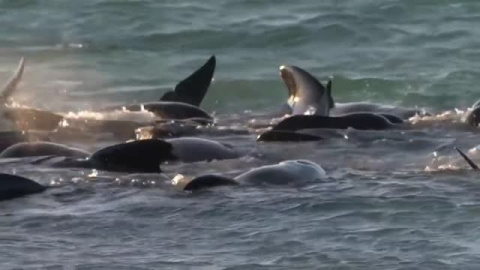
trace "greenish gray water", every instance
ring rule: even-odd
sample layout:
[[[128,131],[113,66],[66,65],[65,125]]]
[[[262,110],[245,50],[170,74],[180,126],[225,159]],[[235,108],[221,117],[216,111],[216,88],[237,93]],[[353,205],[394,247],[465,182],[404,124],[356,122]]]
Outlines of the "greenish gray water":
[[[22,173],[43,183],[68,182],[65,186],[44,196],[28,198],[2,203],[0,214],[0,269],[71,269],[233,269],[476,269],[480,259],[478,247],[480,214],[478,174],[464,170],[425,172],[425,168],[435,162],[433,152],[453,157],[452,146],[471,147],[479,143],[477,130],[458,130],[454,128],[425,128],[420,131],[352,134],[350,142],[256,145],[251,137],[225,137],[220,140],[251,150],[263,151],[265,159],[245,158],[233,161],[176,165],[167,168],[167,174],[185,173],[194,175],[209,172],[234,174],[252,167],[293,158],[308,158],[322,165],[329,175],[328,179],[305,188],[258,189],[242,188],[189,196],[156,186],[146,187],[136,182],[159,180],[154,176],[104,174],[92,180],[85,171],[42,169],[21,165],[2,164],[1,171]],[[27,67],[21,91],[14,97],[20,103],[50,110],[68,112],[136,101],[154,101],[214,54],[218,57],[215,80],[202,107],[225,118],[251,110],[262,113],[286,100],[286,90],[278,75],[278,66],[291,63],[305,68],[323,80],[333,77],[335,98],[339,101],[369,101],[425,108],[435,112],[471,106],[479,97],[480,27],[480,1],[389,0],[301,1],[246,0],[204,1],[125,1],[103,0],[74,1],[46,0],[0,0],[0,80],[7,79],[21,55],[27,58]],[[118,177],[126,183],[111,182]]]

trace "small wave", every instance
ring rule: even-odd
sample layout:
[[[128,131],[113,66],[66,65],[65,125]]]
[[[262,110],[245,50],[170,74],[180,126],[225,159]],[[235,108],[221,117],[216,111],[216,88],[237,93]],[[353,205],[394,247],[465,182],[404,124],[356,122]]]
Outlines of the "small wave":
[[[416,115],[412,117],[408,120],[411,124],[417,128],[437,126],[440,125],[453,125],[453,127],[465,127],[465,124],[463,120],[464,116],[468,113],[470,109],[465,111],[457,109],[449,110],[435,115],[427,116]]]
[[[147,122],[152,122],[158,119],[152,112],[147,111],[143,109],[139,111],[129,111],[124,108],[121,110],[116,110],[109,112],[82,111],[78,112],[69,112],[63,115],[68,119],[77,119],[85,120],[83,119],[102,120],[116,120],[129,121],[142,122],[140,123]]]

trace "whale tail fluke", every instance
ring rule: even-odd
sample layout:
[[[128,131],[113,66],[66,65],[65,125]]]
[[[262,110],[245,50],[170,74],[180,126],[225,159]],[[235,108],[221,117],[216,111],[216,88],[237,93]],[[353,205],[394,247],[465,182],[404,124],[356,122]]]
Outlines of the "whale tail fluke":
[[[213,78],[214,73],[216,65],[216,58],[213,54],[206,63],[186,78],[178,83],[173,91],[169,91],[163,95],[160,99],[160,101],[171,101],[182,102],[190,104],[199,107],[204,98]]]
[[[1,102],[6,103],[8,100],[18,88],[18,85],[23,75],[25,66],[25,59],[22,57],[20,61],[17,69],[14,74],[8,81],[4,86],[2,90],[1,89],[0,98]]]
[[[206,188],[219,186],[234,185],[238,185],[238,183],[233,179],[227,177],[216,175],[204,175],[193,179],[189,183],[185,185],[184,190],[187,191],[197,191]]]
[[[479,168],[466,154],[459,149],[460,148],[455,147],[455,150],[463,157],[473,170],[479,170]]]

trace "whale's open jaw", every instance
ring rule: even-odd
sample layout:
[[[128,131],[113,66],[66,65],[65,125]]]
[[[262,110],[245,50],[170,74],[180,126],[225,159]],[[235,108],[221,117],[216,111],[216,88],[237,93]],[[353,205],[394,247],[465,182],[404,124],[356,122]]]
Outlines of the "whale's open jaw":
[[[291,106],[296,102],[298,101],[296,96],[297,92],[297,85],[293,74],[289,67],[287,66],[282,65],[279,69],[280,69],[280,75],[286,86],[288,91],[289,96],[288,100],[288,104]]]

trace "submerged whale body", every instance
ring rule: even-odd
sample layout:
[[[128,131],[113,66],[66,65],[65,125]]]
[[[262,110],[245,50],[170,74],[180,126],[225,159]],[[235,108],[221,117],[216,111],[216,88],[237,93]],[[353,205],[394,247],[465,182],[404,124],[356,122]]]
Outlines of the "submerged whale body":
[[[172,144],[161,140],[152,139],[146,140],[133,141],[112,145],[99,150],[85,159],[67,159],[56,162],[50,165],[57,167],[76,167],[96,169],[110,171],[134,173],[161,173],[160,164],[163,162],[176,159],[172,154]]]
[[[480,122],[480,100],[477,100],[472,106],[465,114],[462,118],[462,122],[474,127],[478,127],[478,126]]]
[[[11,146],[4,150],[0,154],[0,158],[15,158],[37,156],[52,156],[52,155],[69,157],[86,158],[91,154],[83,150],[56,143],[50,142],[22,142]]]
[[[287,160],[278,164],[262,166],[257,168],[254,168],[233,178],[216,175],[206,175],[195,178],[186,184],[183,189],[187,191],[195,191],[211,187],[231,185],[295,185],[312,182],[326,177],[325,171],[317,164],[308,160]]]
[[[349,103],[334,103],[334,107],[329,111],[332,116],[339,116],[347,114],[358,113],[374,113],[381,114],[392,119],[393,120],[395,116],[396,121],[408,119],[416,115],[421,115],[426,114],[420,110],[401,107],[383,105],[365,102],[351,102]]]
[[[0,132],[0,151],[3,151],[9,147],[18,143],[25,142],[30,140],[28,134],[22,132],[12,131],[10,132]]]
[[[309,114],[313,114],[325,116],[329,115],[330,106],[331,100],[330,101],[329,85],[326,87],[321,84],[315,77],[300,67],[284,65],[280,67],[280,75],[286,85],[288,92],[288,106],[285,106],[286,109],[290,108],[290,111],[284,113],[296,115]]]
[[[2,173],[0,173],[0,201],[4,200],[8,200],[28,195],[38,193],[45,191],[48,188],[36,182],[26,178],[20,176]]]
[[[261,134],[257,137],[257,141],[261,141],[265,142],[272,141],[285,141],[296,142],[317,141],[325,139],[323,138],[315,135],[298,133],[293,131],[275,130],[270,130]]]
[[[173,91],[169,91],[160,98],[160,101],[109,107],[102,109],[101,111],[119,110],[124,108],[130,111],[139,111],[143,108],[148,111],[163,119],[185,119],[194,118],[213,119],[210,115],[199,107],[211,83],[213,77],[216,64],[216,59],[213,55],[205,64],[179,83],[177,85]]]
[[[169,143],[172,144],[173,148],[172,153],[178,160],[183,162],[187,162],[210,161],[215,160],[234,159],[239,157],[239,154],[232,146],[224,144],[211,140],[201,138],[191,137],[183,137],[179,138],[165,140]]]
[[[356,113],[335,117],[329,117],[313,115],[294,115],[283,120],[273,127],[272,130],[281,131],[294,131],[302,129],[314,129],[318,128],[333,129],[345,129],[352,128],[360,130],[382,130],[394,127],[394,125],[383,116],[378,114],[366,113]]]
[[[0,158],[5,158],[35,156],[42,156],[42,158],[35,160],[32,164],[41,165],[46,165],[54,167],[87,168],[111,171],[138,173],[161,173],[160,164],[167,161],[193,162],[218,160],[239,158],[240,154],[232,147],[212,140],[192,137],[185,137],[167,140],[150,139],[134,141],[112,145],[99,150],[91,155],[85,151],[64,145],[48,142],[20,143],[7,149],[0,154]]]

